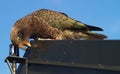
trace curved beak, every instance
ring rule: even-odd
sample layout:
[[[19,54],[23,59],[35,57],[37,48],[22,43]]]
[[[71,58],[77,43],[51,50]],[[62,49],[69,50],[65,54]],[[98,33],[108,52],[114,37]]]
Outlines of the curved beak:
[[[25,46],[31,47],[31,46],[30,42],[26,41],[24,43]]]

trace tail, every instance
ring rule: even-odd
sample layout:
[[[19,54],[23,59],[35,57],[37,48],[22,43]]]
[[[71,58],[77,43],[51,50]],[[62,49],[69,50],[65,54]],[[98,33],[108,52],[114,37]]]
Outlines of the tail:
[[[99,27],[93,26],[88,25],[83,23],[79,21],[76,21],[72,27],[70,28],[76,30],[89,31],[103,31],[103,29]]]
[[[75,40],[79,39],[82,40],[103,40],[108,37],[102,34],[95,33],[88,31],[74,31],[68,30],[64,30],[61,36],[62,36],[62,39],[67,39],[67,40],[71,39]]]
[[[109,38],[105,35],[96,33],[90,32],[84,32],[87,36],[88,37],[84,39],[91,40],[104,40],[105,38]]]
[[[103,31],[103,29],[99,27],[92,26],[88,25],[85,24],[87,28],[91,31]]]

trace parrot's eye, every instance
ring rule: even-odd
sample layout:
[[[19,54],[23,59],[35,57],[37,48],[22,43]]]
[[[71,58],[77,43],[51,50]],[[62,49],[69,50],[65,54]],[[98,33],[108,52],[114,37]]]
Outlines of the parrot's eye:
[[[17,37],[17,41],[21,41],[21,38]]]

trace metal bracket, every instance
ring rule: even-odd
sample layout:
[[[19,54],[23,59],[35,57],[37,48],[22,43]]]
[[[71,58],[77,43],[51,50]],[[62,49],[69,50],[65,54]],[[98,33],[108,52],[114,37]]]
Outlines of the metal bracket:
[[[27,71],[28,67],[28,62],[26,58],[22,58],[14,56],[8,56],[5,60],[5,61],[7,64],[11,72],[11,74],[16,74],[17,67],[17,63],[26,63],[26,74],[28,74],[28,69]]]

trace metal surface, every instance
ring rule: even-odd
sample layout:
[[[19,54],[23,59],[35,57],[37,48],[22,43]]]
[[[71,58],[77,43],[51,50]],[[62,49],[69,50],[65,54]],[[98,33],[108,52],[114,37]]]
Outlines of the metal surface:
[[[14,56],[18,57],[19,55],[19,50],[18,46],[11,44],[9,46],[9,56]]]
[[[26,63],[26,67],[27,67],[25,70],[26,70],[26,74],[28,74],[28,73],[27,69],[28,71],[28,62],[26,58],[22,58],[15,56],[8,56],[5,60],[5,61],[7,64],[11,72],[11,74],[16,74],[17,68],[17,64],[19,63],[23,64],[21,63]]]
[[[11,74],[15,73],[14,72],[12,68],[8,59],[6,59],[6,62],[11,72]]]
[[[52,41],[36,41],[31,42],[32,44],[32,48],[27,50],[24,57],[28,58],[29,74],[81,74],[79,73],[86,74],[120,74],[120,58],[119,60],[120,52],[120,40],[64,40],[58,41],[54,40]],[[17,74],[24,74],[25,66],[26,65],[21,64],[19,67],[19,73]]]
[[[16,66],[16,61],[13,61],[12,66],[13,73],[11,74],[16,74],[17,64]]]
[[[16,74],[17,65],[16,64],[16,60],[13,60],[13,61],[11,64],[8,58],[5,60],[8,65],[9,68],[11,72],[11,74]]]

